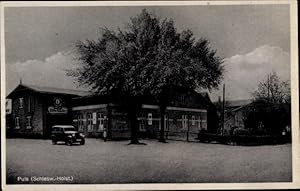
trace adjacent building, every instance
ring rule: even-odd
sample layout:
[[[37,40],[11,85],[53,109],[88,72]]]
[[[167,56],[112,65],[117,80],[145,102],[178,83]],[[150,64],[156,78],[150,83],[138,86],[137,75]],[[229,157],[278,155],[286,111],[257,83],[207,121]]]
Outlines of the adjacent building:
[[[20,137],[38,137],[49,138],[52,126],[62,124],[72,124],[81,132],[89,137],[102,137],[105,128],[108,133],[108,137],[112,139],[127,139],[131,137],[130,124],[127,113],[122,105],[111,99],[107,96],[92,95],[88,92],[34,86],[30,85],[20,84],[17,88],[10,93],[7,98],[11,99],[12,107],[10,116],[11,120],[7,130],[9,136]],[[218,127],[218,120],[214,106],[210,100],[208,93],[199,93],[178,88],[172,100],[168,106],[165,118],[165,133],[167,139],[195,140],[199,131],[204,129],[210,132],[216,132]],[[160,114],[159,105],[149,98],[145,100],[138,117],[139,137],[158,138],[160,127]]]
[[[227,101],[226,104],[225,111],[224,130],[224,134],[227,135],[231,132],[233,128],[238,128],[236,127],[243,128],[244,128],[244,111],[247,107],[250,103],[251,105],[252,100],[248,99],[246,100],[237,100]]]
[[[41,87],[32,85],[19,84],[6,98],[11,100],[11,112],[7,121],[11,122],[7,127],[8,136],[19,137],[25,137],[48,138],[50,135],[52,126],[58,124],[70,124],[72,121],[72,111],[71,100],[72,98],[87,95],[87,92],[78,91],[61,89],[57,88]]]

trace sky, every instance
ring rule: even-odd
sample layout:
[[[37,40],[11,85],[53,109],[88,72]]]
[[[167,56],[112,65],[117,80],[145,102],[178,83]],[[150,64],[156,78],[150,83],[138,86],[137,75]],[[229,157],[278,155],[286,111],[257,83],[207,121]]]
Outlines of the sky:
[[[6,69],[6,95],[19,84],[21,78],[23,83],[72,89],[81,89],[72,78],[66,76],[65,70],[75,68],[78,63],[75,53],[74,45],[78,40],[95,39],[100,37],[99,28],[104,27],[114,30],[118,28],[123,29],[132,17],[140,13],[143,8],[163,19],[170,18],[174,20],[177,31],[188,29],[192,30],[196,39],[205,38],[210,41],[211,48],[217,50],[217,55],[224,59],[224,79],[222,83],[226,83],[226,96],[227,100],[246,99],[251,98],[251,93],[256,89],[258,82],[264,79],[269,72],[276,72],[282,80],[290,80],[290,28],[289,5],[226,5],[202,6],[163,6],[141,7],[28,7],[5,8],[5,35]],[[212,90],[210,95],[213,101],[223,94],[220,90]]]

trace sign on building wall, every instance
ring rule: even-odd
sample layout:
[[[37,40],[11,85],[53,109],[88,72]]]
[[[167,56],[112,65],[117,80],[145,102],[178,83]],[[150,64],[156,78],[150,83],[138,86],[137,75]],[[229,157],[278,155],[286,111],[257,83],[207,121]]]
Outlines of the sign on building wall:
[[[67,108],[66,107],[58,108],[56,108],[51,106],[49,107],[48,108],[48,112],[51,114],[67,114]]]
[[[148,113],[148,125],[152,125],[152,113]]]
[[[53,106],[49,106],[48,108],[48,112],[51,114],[67,114],[68,110],[66,107],[63,107],[63,102],[61,98],[57,97],[56,96],[53,100]]]

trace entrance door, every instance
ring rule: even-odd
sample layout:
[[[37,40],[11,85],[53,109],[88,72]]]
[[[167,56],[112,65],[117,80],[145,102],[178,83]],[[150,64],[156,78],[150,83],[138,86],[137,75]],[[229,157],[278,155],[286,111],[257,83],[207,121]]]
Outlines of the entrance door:
[[[185,114],[183,114],[179,117],[181,118],[174,119],[176,118],[173,118],[173,122],[169,126],[168,139],[173,140],[180,140],[185,141],[187,140],[188,130],[188,116]]]

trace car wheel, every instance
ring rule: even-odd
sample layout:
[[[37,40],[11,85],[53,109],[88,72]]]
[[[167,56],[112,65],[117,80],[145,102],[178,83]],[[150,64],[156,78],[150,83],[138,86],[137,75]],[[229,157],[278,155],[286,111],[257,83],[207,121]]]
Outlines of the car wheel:
[[[68,139],[66,142],[66,143],[68,146],[72,146],[72,142],[73,143],[71,139]]]
[[[54,136],[52,139],[52,144],[55,145],[57,144],[56,138]]]
[[[85,139],[81,139],[80,144],[83,145],[85,144]]]

